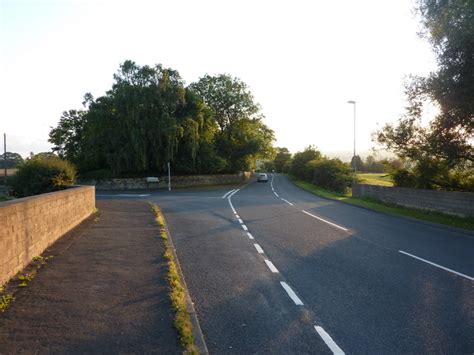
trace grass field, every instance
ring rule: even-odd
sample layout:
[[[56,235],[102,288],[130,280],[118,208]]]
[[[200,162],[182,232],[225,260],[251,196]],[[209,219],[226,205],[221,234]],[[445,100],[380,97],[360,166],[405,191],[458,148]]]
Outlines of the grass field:
[[[393,186],[393,183],[389,174],[385,173],[357,173],[357,179],[358,177],[360,183],[365,184],[373,185],[386,186]]]
[[[18,169],[16,168],[7,168],[7,176],[12,176],[16,174],[14,173],[16,173]],[[0,170],[0,177],[4,177],[5,175],[5,171],[2,167]]]

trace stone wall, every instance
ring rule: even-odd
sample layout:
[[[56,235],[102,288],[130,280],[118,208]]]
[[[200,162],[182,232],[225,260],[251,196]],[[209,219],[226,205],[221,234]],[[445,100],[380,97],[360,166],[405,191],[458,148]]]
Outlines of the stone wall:
[[[91,186],[80,186],[61,191],[7,201],[0,204],[0,285],[2,285],[31,262],[32,258],[39,255],[59,238],[89,216],[95,210],[95,189]]]
[[[116,190],[150,190],[163,188],[163,189],[168,187],[168,179],[166,175],[165,177],[159,177],[159,182],[147,182],[145,178],[126,178],[102,180],[97,181],[95,180],[83,181],[82,184],[95,186],[97,191]],[[238,184],[250,178],[251,174],[252,173],[246,172],[245,173],[235,174],[211,175],[172,176],[171,177],[171,184],[172,188],[194,187],[216,185]]]
[[[353,187],[353,196],[358,197],[369,197],[378,199],[387,202],[403,206],[440,212],[453,215],[464,216],[462,217],[474,216],[474,193],[466,192],[442,191],[395,187],[387,187],[372,185],[358,184]]]

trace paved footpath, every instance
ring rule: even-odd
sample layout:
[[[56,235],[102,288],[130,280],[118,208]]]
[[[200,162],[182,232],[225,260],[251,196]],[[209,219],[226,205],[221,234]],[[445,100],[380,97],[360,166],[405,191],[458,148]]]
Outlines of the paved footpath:
[[[166,262],[163,257],[163,246],[149,204],[139,201],[107,200],[96,202],[100,212],[99,219],[90,218],[55,244],[49,250],[54,256],[29,285],[16,294],[16,299],[4,313],[0,313],[0,354],[33,353],[168,353],[181,353],[177,333],[173,326],[173,317],[165,278]]]

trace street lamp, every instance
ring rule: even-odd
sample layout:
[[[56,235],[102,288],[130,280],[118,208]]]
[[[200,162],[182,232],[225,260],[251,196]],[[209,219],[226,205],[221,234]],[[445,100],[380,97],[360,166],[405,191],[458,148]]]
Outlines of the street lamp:
[[[354,120],[354,137],[353,141],[354,141],[353,160],[353,169],[354,173],[353,178],[353,183],[355,183],[356,179],[356,158],[355,160],[356,152],[356,101],[352,100],[351,100],[346,103],[353,104]]]

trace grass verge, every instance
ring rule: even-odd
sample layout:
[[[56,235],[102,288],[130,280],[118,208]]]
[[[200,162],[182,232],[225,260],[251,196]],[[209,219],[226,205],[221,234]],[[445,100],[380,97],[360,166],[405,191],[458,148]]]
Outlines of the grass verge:
[[[164,243],[165,249],[164,256],[167,260],[168,264],[168,273],[167,277],[170,285],[170,297],[175,315],[175,326],[178,331],[181,345],[185,348],[185,353],[190,354],[199,354],[198,348],[195,344],[191,319],[186,304],[186,292],[180,277],[170,242],[168,238],[165,221],[162,213],[158,206],[152,204],[152,209],[156,217],[156,221],[160,228],[160,235]]]
[[[293,183],[303,189],[316,195],[326,198],[336,200],[350,204],[393,215],[409,217],[417,219],[470,230],[474,230],[474,218],[466,218],[448,215],[441,213],[428,211],[400,206],[379,201],[375,199],[353,197],[349,194],[342,195],[335,192],[324,189],[307,182],[288,176]]]

